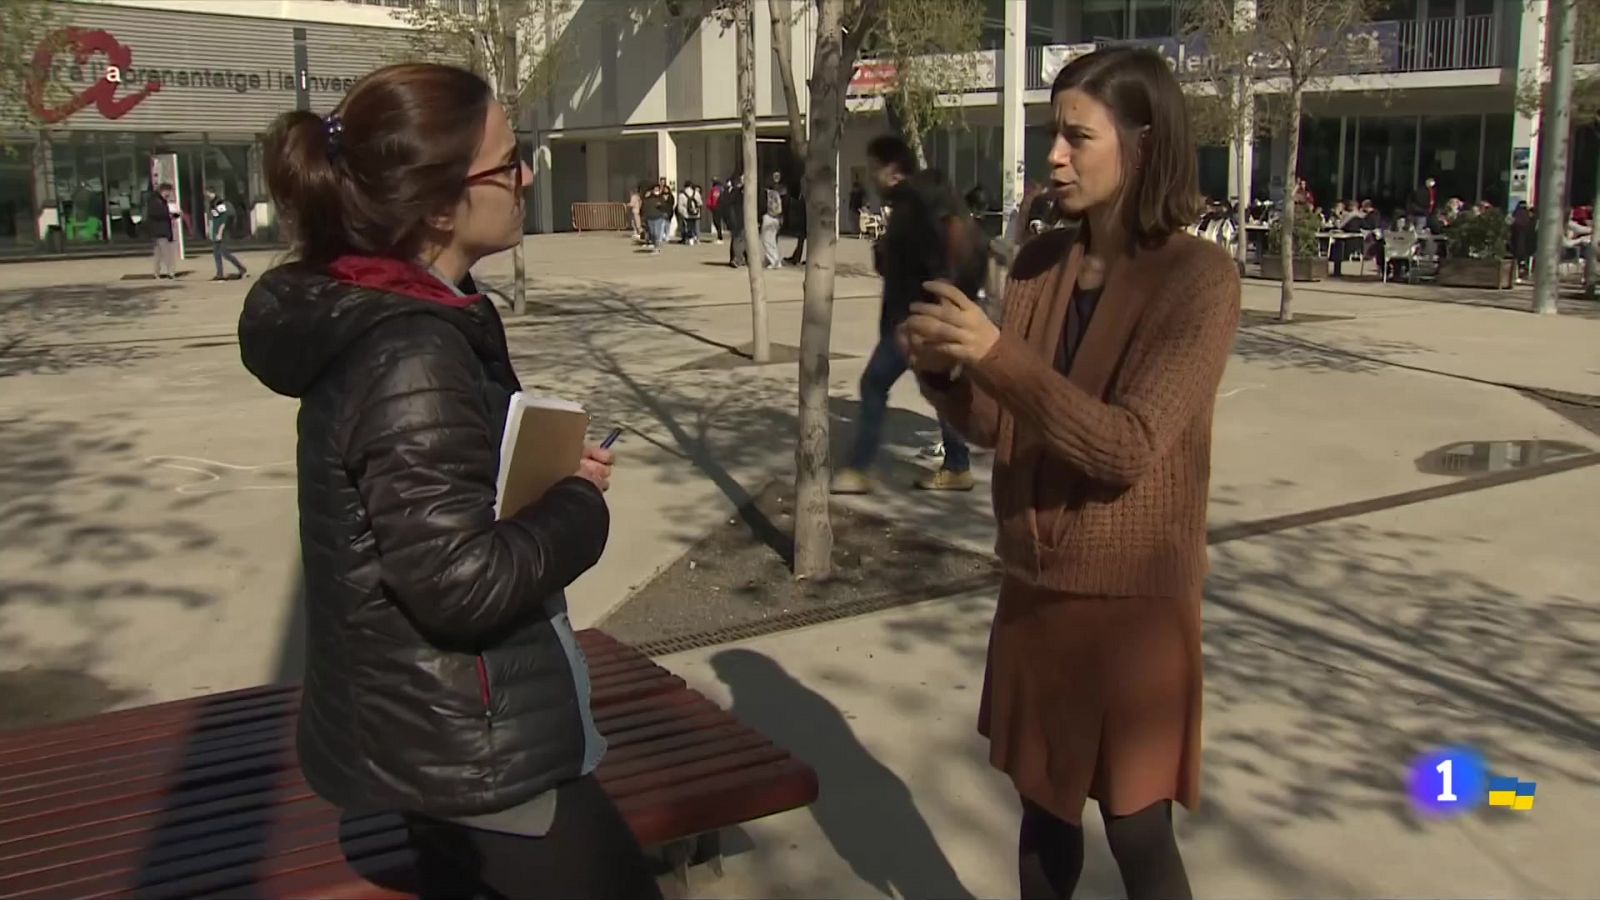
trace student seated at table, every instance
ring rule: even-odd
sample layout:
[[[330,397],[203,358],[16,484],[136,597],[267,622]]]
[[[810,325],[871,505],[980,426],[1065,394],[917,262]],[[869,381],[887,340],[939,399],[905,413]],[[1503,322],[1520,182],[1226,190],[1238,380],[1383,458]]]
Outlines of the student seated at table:
[[[1354,253],[1365,253],[1365,236],[1361,234],[1363,230],[1364,216],[1354,201],[1346,200],[1337,204],[1330,222],[1334,235],[1343,234],[1347,236],[1336,236],[1330,240],[1330,257],[1332,264],[1332,272],[1335,277],[1342,277],[1342,264]]]

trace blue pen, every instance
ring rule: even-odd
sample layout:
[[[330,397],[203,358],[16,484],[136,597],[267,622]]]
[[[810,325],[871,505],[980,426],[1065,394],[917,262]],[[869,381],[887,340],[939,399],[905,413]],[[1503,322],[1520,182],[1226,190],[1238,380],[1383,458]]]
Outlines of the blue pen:
[[[614,427],[605,438],[600,445],[600,449],[610,449],[615,442],[619,439],[623,431],[622,427]]]

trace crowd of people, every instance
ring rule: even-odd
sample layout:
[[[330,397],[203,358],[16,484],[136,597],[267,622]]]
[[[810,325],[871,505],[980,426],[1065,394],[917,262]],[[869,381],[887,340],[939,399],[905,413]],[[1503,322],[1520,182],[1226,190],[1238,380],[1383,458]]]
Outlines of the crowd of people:
[[[661,896],[643,852],[594,773],[607,749],[590,710],[590,675],[567,615],[564,589],[602,557],[610,530],[611,449],[587,447],[566,476],[525,508],[496,510],[499,449],[511,398],[521,387],[499,313],[472,281],[473,264],[520,243],[530,171],[492,87],[469,71],[429,62],[388,66],[360,79],[330,113],[285,112],[265,140],[266,184],[293,237],[293,259],[266,272],[247,296],[238,326],[242,362],[269,390],[298,399],[299,521],[307,633],[297,753],[308,784],[325,799],[354,814],[391,809],[405,816],[423,896],[645,898]],[[869,491],[890,385],[909,370],[938,413],[949,451],[930,488],[971,489],[966,445],[991,448],[1000,586],[977,717],[993,765],[1008,777],[1020,801],[1016,871],[1021,896],[1071,898],[1084,866],[1084,807],[1093,799],[1129,898],[1187,898],[1192,894],[1173,828],[1173,806],[1199,802],[1202,681],[1200,622],[1213,407],[1240,314],[1240,277],[1228,252],[1185,231],[1201,211],[1183,90],[1156,52],[1119,46],[1076,57],[1054,78],[1050,181],[1029,198],[1023,242],[1010,269],[1000,322],[979,301],[987,240],[960,196],[894,135],[870,144],[871,178],[890,212],[875,254],[883,290],[876,345],[861,380],[862,406],[851,457],[834,482],[836,492]],[[758,189],[764,264],[777,267],[776,236],[787,198],[780,178],[695,185],[643,185],[629,212],[654,253],[672,237],[693,242],[707,213],[738,241],[744,192]]]
[[[1536,249],[1537,209],[1522,201],[1509,213],[1484,200],[1470,204],[1459,197],[1440,198],[1436,179],[1428,177],[1413,191],[1405,204],[1386,213],[1370,199],[1337,201],[1331,208],[1320,206],[1304,178],[1297,181],[1293,196],[1302,213],[1313,216],[1325,241],[1333,275],[1342,276],[1342,266],[1353,259],[1373,259],[1377,270],[1403,278],[1414,257],[1393,253],[1395,247],[1409,247],[1435,261],[1448,257],[1451,228],[1468,216],[1502,216],[1509,228],[1503,257],[1513,259],[1516,280],[1524,281],[1531,277],[1532,262]],[[1192,231],[1220,244],[1232,245],[1236,239],[1237,202],[1207,199],[1205,209]],[[1562,254],[1582,261],[1591,253],[1592,209],[1586,205],[1568,208],[1562,238]],[[1245,211],[1246,226],[1259,226],[1255,246],[1259,253],[1266,226],[1277,220],[1282,210],[1269,200],[1257,199]]]

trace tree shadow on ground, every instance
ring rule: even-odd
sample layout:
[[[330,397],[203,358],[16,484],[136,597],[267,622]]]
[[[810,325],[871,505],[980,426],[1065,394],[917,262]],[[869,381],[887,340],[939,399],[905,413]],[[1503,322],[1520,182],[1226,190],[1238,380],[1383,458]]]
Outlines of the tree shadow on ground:
[[[1460,541],[1356,520],[1317,525],[1215,547],[1206,597],[1207,720],[1225,723],[1209,733],[1206,763],[1219,777],[1246,775],[1266,829],[1308,820],[1336,821],[1365,812],[1380,812],[1410,831],[1424,828],[1409,800],[1403,778],[1408,762],[1428,747],[1461,744],[1482,748],[1499,772],[1543,772],[1588,785],[1600,784],[1591,759],[1600,749],[1600,653],[1600,610],[1577,598],[1515,591],[1449,565],[1449,556],[1461,552]]]
[[[93,341],[94,333],[107,326],[143,319],[160,307],[169,290],[165,286],[69,285],[53,287],[0,290],[0,351],[0,377],[39,373],[53,374],[89,366],[121,366],[153,356],[152,349],[135,341]]]
[[[216,544],[216,536],[172,501],[158,517],[134,500],[154,490],[134,446],[139,433],[114,417],[83,423],[46,415],[14,414],[0,420],[0,572],[0,645],[9,664],[72,673],[91,680],[93,670],[112,656],[135,619],[156,604],[191,610],[214,604],[215,596],[186,584],[182,576],[156,578],[154,561],[206,552]],[[101,701],[68,704],[76,713],[87,714],[138,695],[131,686],[109,685],[97,690]],[[56,717],[56,701],[34,705],[36,715],[12,718],[18,726]],[[27,690],[8,691],[8,702],[19,708],[30,704]],[[54,696],[63,682],[56,679],[39,687]]]
[[[885,895],[915,898],[955,898],[972,896],[948,862],[905,782],[864,747],[840,710],[768,657],[752,650],[730,649],[713,655],[710,666],[732,694],[731,713],[819,771],[820,798],[806,810],[855,875]]]
[[[1425,351],[1423,346],[1409,342],[1364,339],[1354,347],[1336,347],[1285,333],[1269,325],[1239,330],[1234,345],[1232,354],[1248,362],[1264,364],[1272,368],[1296,368],[1319,372],[1370,373],[1387,369],[1401,357]]]

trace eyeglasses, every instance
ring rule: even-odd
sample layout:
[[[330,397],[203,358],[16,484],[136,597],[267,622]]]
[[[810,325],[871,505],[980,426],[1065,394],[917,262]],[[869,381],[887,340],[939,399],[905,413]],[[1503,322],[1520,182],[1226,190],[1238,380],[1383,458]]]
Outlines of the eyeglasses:
[[[523,174],[524,163],[520,156],[515,156],[512,160],[501,165],[474,173],[470,173],[465,180],[468,185],[491,180],[508,173],[512,173],[512,184],[514,191],[521,192],[524,186],[523,181]]]

